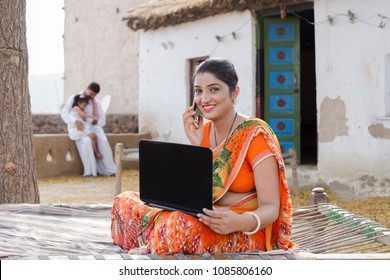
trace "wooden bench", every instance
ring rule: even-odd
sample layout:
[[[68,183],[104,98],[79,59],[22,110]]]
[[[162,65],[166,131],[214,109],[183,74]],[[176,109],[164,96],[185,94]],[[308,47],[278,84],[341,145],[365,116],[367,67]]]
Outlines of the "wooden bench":
[[[117,169],[115,180],[115,195],[117,195],[121,193],[122,185],[122,180],[123,162],[131,162],[135,164],[138,168],[139,158],[139,149],[137,148],[129,148],[125,149],[123,144],[121,143],[117,143],[115,147],[115,161]]]
[[[291,180],[289,183],[289,187],[291,192],[297,194],[300,192],[298,178],[298,173],[297,168],[298,170],[297,155],[295,149],[290,148],[288,153],[283,155],[283,159],[285,163],[285,164],[289,164],[291,167],[292,172],[291,176]]]
[[[117,141],[114,148],[114,159],[117,169],[115,180],[115,195],[118,195],[121,191],[121,184],[122,172],[124,168],[131,169],[138,168],[138,147],[140,140],[145,139],[151,139],[151,133],[140,133],[136,135],[134,134],[130,141],[132,142],[127,142]]]

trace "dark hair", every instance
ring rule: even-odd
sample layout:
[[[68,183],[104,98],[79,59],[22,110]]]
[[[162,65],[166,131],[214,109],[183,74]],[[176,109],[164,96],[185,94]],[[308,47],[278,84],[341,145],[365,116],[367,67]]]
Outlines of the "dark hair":
[[[226,59],[220,58],[209,58],[198,65],[197,69],[195,70],[194,77],[194,81],[197,74],[206,72],[214,75],[220,80],[227,84],[231,92],[235,91],[238,81],[238,77],[234,66],[232,62]]]
[[[94,82],[93,81],[90,85],[89,83],[88,89],[92,90],[94,93],[98,94],[100,90],[100,85],[98,83]]]
[[[90,98],[86,96],[82,96],[79,94],[75,96],[72,104],[72,108],[76,106],[78,106],[79,103],[88,103]]]

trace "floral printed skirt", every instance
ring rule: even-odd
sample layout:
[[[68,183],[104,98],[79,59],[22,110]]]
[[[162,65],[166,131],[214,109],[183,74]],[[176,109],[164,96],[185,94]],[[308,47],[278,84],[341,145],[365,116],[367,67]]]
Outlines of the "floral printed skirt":
[[[178,253],[189,254],[202,254],[206,253],[215,254],[254,251],[265,251],[265,231],[261,230],[255,234],[249,235],[239,232],[223,235],[214,232],[207,226],[201,222],[196,217],[177,211],[173,212],[147,206],[142,203],[137,192],[124,192],[117,196],[115,199],[112,211],[112,219],[111,232],[114,243],[127,250],[146,245],[152,254],[174,254]]]

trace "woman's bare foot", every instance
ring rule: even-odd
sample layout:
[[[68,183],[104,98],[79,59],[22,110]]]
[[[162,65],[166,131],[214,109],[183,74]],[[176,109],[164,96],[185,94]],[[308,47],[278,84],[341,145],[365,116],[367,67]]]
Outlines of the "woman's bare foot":
[[[139,253],[142,255],[146,255],[150,253],[149,248],[148,250],[147,246],[140,246],[139,249]]]
[[[148,246],[142,246],[134,248],[133,248],[128,251],[128,254],[133,255],[146,255],[150,253],[148,248],[146,247]]]

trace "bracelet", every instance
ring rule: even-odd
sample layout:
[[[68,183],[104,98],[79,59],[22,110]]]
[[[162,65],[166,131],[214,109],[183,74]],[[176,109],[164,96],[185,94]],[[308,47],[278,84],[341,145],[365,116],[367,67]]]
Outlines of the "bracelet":
[[[256,218],[257,223],[257,227],[253,231],[249,232],[242,232],[245,234],[250,235],[254,234],[259,231],[259,230],[261,226],[261,221],[259,216],[254,212],[245,212],[242,214],[247,214],[251,215]]]

